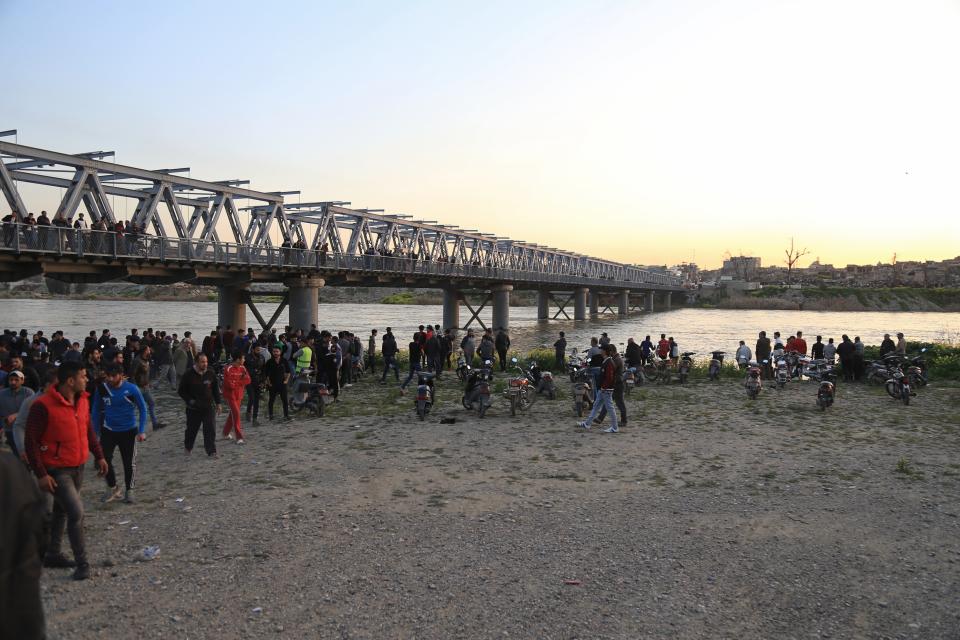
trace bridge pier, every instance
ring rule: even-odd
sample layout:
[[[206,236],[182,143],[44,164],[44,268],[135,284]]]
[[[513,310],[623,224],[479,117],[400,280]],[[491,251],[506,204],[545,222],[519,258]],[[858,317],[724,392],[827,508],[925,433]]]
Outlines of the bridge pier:
[[[222,327],[231,327],[235,332],[246,331],[246,309],[247,283],[238,285],[224,285],[218,286],[218,324]]]
[[[509,331],[509,309],[510,293],[513,289],[513,285],[507,284],[500,284],[491,287],[492,299],[492,327],[494,331],[502,328]]]
[[[586,301],[589,290],[586,288],[578,288],[574,290],[574,321],[582,321],[586,319],[586,309],[587,303]]]
[[[599,315],[599,292],[591,289],[589,292],[589,306],[591,318],[592,317]]]
[[[671,310],[672,306],[672,292],[668,291],[666,292],[665,293],[665,304],[666,310]]]
[[[456,332],[460,327],[459,313],[460,307],[460,300],[462,296],[461,292],[456,289],[443,289],[443,309],[442,326],[443,330],[450,329]]]
[[[310,331],[311,325],[318,325],[319,289],[324,286],[325,282],[322,278],[309,277],[287,279],[284,283],[289,289],[289,324],[294,332],[300,328],[305,334]]]
[[[618,310],[618,316],[624,317],[628,315],[630,307],[629,299],[630,291],[628,290],[623,290],[619,293]]]
[[[654,291],[651,290],[646,292],[645,297],[645,309],[648,313],[652,313],[654,310]]]
[[[549,312],[550,292],[545,290],[537,290],[537,320],[549,319]]]

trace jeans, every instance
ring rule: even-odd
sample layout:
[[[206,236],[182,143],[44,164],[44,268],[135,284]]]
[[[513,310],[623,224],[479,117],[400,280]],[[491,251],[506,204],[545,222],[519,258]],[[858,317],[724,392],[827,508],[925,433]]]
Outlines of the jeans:
[[[155,401],[148,387],[139,387],[149,411],[152,425],[156,428],[156,426],[159,422],[156,416],[155,409]]]
[[[55,481],[57,485],[53,497],[53,513],[50,542],[47,552],[48,556],[60,554],[63,532],[65,523],[69,540],[77,566],[87,564],[87,558],[85,549],[83,525],[84,515],[83,504],[80,495],[84,467],[75,467],[48,469],[48,473]]]
[[[624,399],[624,388],[621,386],[615,386],[613,391],[612,398],[620,413],[620,419],[619,426],[626,426],[627,422],[627,416],[626,407]],[[601,423],[606,415],[607,411],[606,407],[603,407],[598,415],[598,419]]]
[[[260,389],[259,385],[255,383],[252,383],[246,387],[248,400],[246,411],[247,417],[252,416],[255,420],[259,414],[260,396]]]
[[[113,431],[105,427],[100,431],[100,440],[103,451],[108,464],[108,471],[106,478],[107,485],[112,488],[117,486],[115,468],[113,464],[113,454],[115,448],[119,448],[124,472],[126,490],[132,489],[134,485],[136,441],[137,429],[132,429],[124,431]]]
[[[396,380],[399,381],[399,368],[395,356],[391,355],[392,356],[384,356],[384,367],[383,374],[381,378],[381,382],[385,382],[386,377],[390,369],[392,368],[396,377]]]
[[[170,364],[159,365],[159,382],[167,381],[172,389],[176,390],[177,386],[177,378],[175,368]]]
[[[596,396],[594,404],[589,416],[586,418],[585,423],[587,426],[591,425],[594,419],[597,418],[601,410],[601,408],[609,412],[611,419],[611,429],[615,431],[618,429],[618,420],[612,397],[613,393],[613,389],[600,389]]]
[[[215,411],[213,407],[206,409],[186,409],[186,427],[184,443],[186,451],[192,451],[198,432],[202,426],[204,449],[208,455],[214,455],[216,451]]]
[[[279,394],[281,405],[283,411],[284,417],[289,417],[287,386],[281,383],[280,385],[269,387],[269,396],[267,409],[269,418],[272,419],[274,414],[273,408],[275,399]]]
[[[497,349],[498,358],[499,358],[501,372],[506,371],[507,355],[507,349]]]
[[[420,363],[411,363],[408,375],[404,382],[401,385],[401,389],[405,389],[406,387],[411,381],[418,372],[418,369],[414,365]]]

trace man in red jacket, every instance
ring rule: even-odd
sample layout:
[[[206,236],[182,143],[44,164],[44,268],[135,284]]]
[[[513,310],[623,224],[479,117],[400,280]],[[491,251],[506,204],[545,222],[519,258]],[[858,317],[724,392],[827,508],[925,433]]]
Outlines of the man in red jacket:
[[[609,343],[602,347],[604,355],[599,382],[599,388],[596,395],[593,407],[588,417],[582,422],[578,422],[576,426],[588,431],[594,419],[598,417],[603,407],[611,417],[611,426],[603,431],[607,433],[618,433],[618,423],[616,411],[612,397],[615,385],[616,373],[616,367],[611,356],[615,353],[615,346]]]
[[[46,567],[65,567],[76,566],[73,576],[77,581],[91,577],[84,544],[83,520],[84,514],[80,492],[84,467],[90,453],[94,453],[98,474],[103,477],[109,470],[91,422],[88,395],[86,391],[87,377],[86,370],[78,362],[68,362],[60,365],[57,376],[58,384],[35,400],[28,415],[25,437],[25,446],[28,460],[38,479],[39,488],[54,495],[53,518],[50,542],[44,561]],[[74,561],[69,560],[60,551],[65,520]]]

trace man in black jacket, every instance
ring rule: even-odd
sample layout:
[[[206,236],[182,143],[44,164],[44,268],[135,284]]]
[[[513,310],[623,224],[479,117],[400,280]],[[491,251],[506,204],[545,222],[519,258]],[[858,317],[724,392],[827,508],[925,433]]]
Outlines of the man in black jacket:
[[[388,326],[382,340],[382,347],[381,349],[384,360],[384,368],[380,383],[384,383],[388,372],[392,368],[394,372],[397,382],[399,382],[399,368],[396,359],[396,355],[398,352],[398,348],[395,337],[392,333],[392,329]]]
[[[500,327],[495,339],[495,345],[498,355],[502,372],[506,370],[506,360],[507,354],[510,344],[510,340],[504,328]]]
[[[855,367],[854,361],[855,351],[855,347],[853,343],[845,333],[842,337],[842,341],[837,347],[836,351],[841,363],[841,367],[845,381],[851,381],[854,379]]]
[[[208,456],[217,457],[215,441],[215,416],[221,412],[222,398],[218,380],[215,374],[208,367],[208,358],[202,352],[197,358],[194,366],[186,371],[181,379],[178,389],[178,395],[186,402],[185,454],[190,455],[198,432],[202,425],[204,448]]]

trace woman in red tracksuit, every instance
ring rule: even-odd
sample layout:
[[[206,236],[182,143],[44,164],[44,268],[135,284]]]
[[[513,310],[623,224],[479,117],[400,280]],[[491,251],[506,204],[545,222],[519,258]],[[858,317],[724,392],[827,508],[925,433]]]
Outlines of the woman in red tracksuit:
[[[232,353],[233,361],[224,369],[223,395],[229,407],[229,414],[223,429],[223,437],[232,438],[231,430],[236,432],[237,444],[243,444],[244,442],[240,419],[241,403],[246,387],[251,383],[251,378],[246,368],[243,364],[243,354],[239,350]]]

